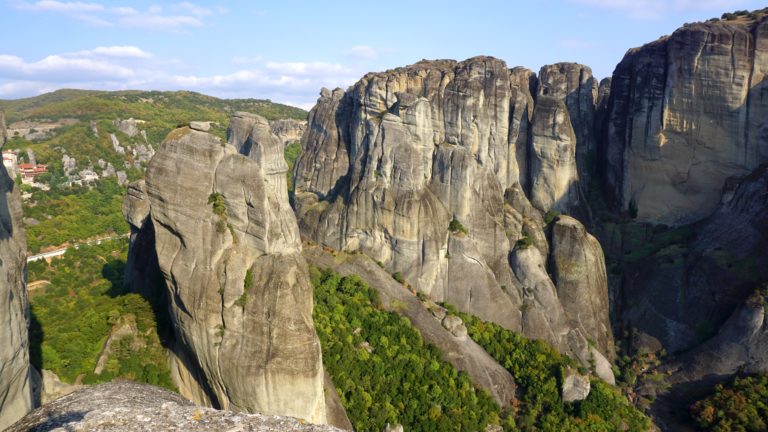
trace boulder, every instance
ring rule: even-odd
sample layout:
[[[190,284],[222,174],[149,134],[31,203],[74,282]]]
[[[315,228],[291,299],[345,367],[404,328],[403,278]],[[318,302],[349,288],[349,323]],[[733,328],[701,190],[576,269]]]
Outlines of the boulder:
[[[200,407],[170,391],[149,385],[126,381],[114,382],[84,388],[47,404],[31,413],[9,428],[7,432],[19,432],[33,430],[52,430],[118,432],[173,430],[216,431],[242,431],[285,432],[294,431],[317,432],[341,431],[335,427],[307,423],[306,419],[260,414],[245,414]]]
[[[567,373],[563,380],[562,389],[562,397],[564,402],[573,402],[585,400],[590,393],[591,385],[589,376],[581,375],[572,371]]]

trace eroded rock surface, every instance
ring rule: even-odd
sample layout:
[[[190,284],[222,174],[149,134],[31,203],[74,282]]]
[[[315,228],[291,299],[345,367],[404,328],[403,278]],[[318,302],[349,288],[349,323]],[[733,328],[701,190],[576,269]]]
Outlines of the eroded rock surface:
[[[484,56],[463,61],[425,61],[392,71],[368,74],[346,92],[324,90],[309,117],[309,128],[302,142],[304,150],[295,167],[295,201],[303,235],[339,250],[364,252],[392,272],[400,272],[409,284],[436,301],[447,302],[468,313],[545,340],[586,362],[589,355],[587,340],[599,338],[586,332],[587,326],[572,328],[546,269],[549,246],[542,213],[554,209],[580,212],[584,205],[579,172],[595,149],[593,126],[598,87],[588,67],[566,63],[543,67],[539,77],[525,68],[508,69],[502,61]],[[578,265],[595,265],[580,271],[604,274],[598,258],[581,260]],[[535,246],[530,252],[522,253],[521,238]],[[602,252],[596,243],[586,253]],[[605,323],[606,308],[597,320]]]
[[[151,162],[146,174],[146,185],[136,184],[129,189],[124,212],[132,227],[132,251],[151,224],[158,267],[166,283],[177,345],[174,371],[181,393],[199,403],[230,410],[295,416],[318,424],[326,421],[320,348],[312,320],[312,292],[306,263],[302,257],[297,224],[288,201],[282,143],[270,131],[266,119],[240,112],[232,120],[228,144],[210,134],[183,127],[171,132]]]
[[[245,414],[200,407],[167,390],[152,386],[128,381],[116,381],[110,383],[84,388],[47,404],[31,413],[10,428],[8,432],[47,431],[54,430],[120,432],[143,431],[217,431],[284,432],[295,431],[318,432],[341,431],[331,426],[308,424],[305,419],[256,414]]]
[[[26,286],[26,239],[22,226],[22,215],[21,200],[18,189],[6,171],[4,166],[0,166],[0,348],[0,405],[0,429],[6,427],[31,410],[33,405],[30,377],[28,329],[29,313]],[[4,114],[0,111],[0,150],[5,143],[6,135]]]
[[[287,143],[300,141],[307,128],[307,122],[293,119],[281,119],[275,120],[269,122],[272,132],[279,138],[282,143],[287,144]]]
[[[669,36],[628,52],[613,74],[607,118],[605,177],[616,205],[623,209],[634,207],[640,220],[656,223],[681,224],[701,219],[716,209],[725,178],[746,174],[768,159],[768,42],[768,15],[756,20],[740,20],[687,24]]]

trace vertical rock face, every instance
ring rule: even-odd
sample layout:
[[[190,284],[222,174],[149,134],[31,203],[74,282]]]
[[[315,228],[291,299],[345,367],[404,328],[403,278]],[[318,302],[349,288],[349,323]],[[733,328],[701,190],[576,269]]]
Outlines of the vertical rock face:
[[[18,189],[13,181],[8,175],[4,167],[0,165],[0,312],[0,373],[0,429],[4,429],[30,411],[33,405],[30,378],[28,330],[29,310],[26,287],[26,240],[21,223],[21,201]],[[0,111],[0,150],[6,141],[4,115]]]
[[[605,149],[606,158],[605,179],[617,208],[636,208],[639,220],[669,224],[681,224],[704,218],[716,209],[723,183],[729,176],[744,175],[768,159],[768,17],[764,14],[756,20],[720,21],[685,25],[669,36],[628,52],[614,72],[607,117]]]
[[[312,321],[312,292],[306,263],[302,257],[297,223],[288,201],[282,143],[270,132],[268,121],[258,116],[238,112],[232,120],[228,145],[210,134],[183,128],[171,132],[150,164],[146,174],[146,195],[139,184],[131,186],[124,210],[128,220],[138,232],[133,244],[145,233],[147,223],[152,224],[158,265],[167,285],[170,310],[178,344],[177,381],[183,393],[199,402],[230,410],[295,416],[316,423],[325,423],[322,367],[319,342]]]
[[[436,301],[444,301],[480,317],[546,340],[588,362],[589,352],[586,328],[572,327],[545,268],[549,247],[541,212],[555,208],[566,210],[580,206],[578,154],[583,139],[584,155],[594,148],[592,129],[597,88],[588,68],[570,63],[544,67],[541,79],[525,68],[508,69],[502,61],[487,56],[461,61],[425,61],[392,71],[369,74],[346,92],[323,90],[315,108],[310,112],[308,129],[295,170],[295,201],[303,234],[323,244],[342,250],[363,252],[381,262],[389,271],[402,273],[407,282]],[[535,246],[526,251],[515,243],[525,237]],[[591,272],[606,272],[593,258]]]
[[[554,65],[544,66],[539,73],[539,82],[533,120],[531,167],[531,201],[537,208],[569,211],[585,204],[580,198],[579,180],[583,186],[587,186],[594,163],[596,144],[594,133],[595,107],[597,96],[597,82],[592,76],[590,68],[574,63],[559,63]]]

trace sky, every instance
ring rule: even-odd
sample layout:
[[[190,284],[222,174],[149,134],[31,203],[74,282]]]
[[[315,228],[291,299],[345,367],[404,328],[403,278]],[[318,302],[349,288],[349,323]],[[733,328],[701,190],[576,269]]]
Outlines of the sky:
[[[225,98],[260,98],[306,108],[313,106],[321,88],[348,87],[366,73],[408,65],[423,59],[464,59],[484,54],[503,59],[509,67],[524,66],[536,71],[543,65],[565,61],[589,65],[597,78],[608,77],[627,50],[671,33],[686,22],[703,21],[729,11],[761,9],[768,4],[750,0],[519,0],[494,1],[422,0],[354,1],[282,0],[169,2],[106,0],[0,0],[0,99],[17,99],[65,88],[120,90],[190,90]]]

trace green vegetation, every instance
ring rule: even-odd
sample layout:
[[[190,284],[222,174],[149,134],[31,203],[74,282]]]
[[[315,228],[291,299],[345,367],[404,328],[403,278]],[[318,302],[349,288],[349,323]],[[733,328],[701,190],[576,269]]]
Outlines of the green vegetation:
[[[81,246],[52,261],[50,265],[44,261],[30,262],[28,268],[32,323],[30,331],[30,351],[32,364],[36,367],[51,370],[64,381],[72,383],[80,376],[85,383],[106,382],[118,377],[144,382],[174,389],[152,306],[148,301],[137,294],[130,293],[122,281],[127,249],[127,240],[121,239],[94,246]],[[102,373],[95,375],[94,370],[105,343],[111,333],[126,325],[137,329],[114,341]]]
[[[214,192],[208,196],[208,204],[212,206],[212,211],[218,216],[218,220],[216,223],[216,229],[219,234],[224,234],[229,226],[227,221],[226,208],[226,203],[223,195],[217,192]],[[235,239],[234,229],[229,230]]]
[[[613,431],[617,430],[646,431],[650,425],[649,419],[630,405],[629,401],[615,389],[598,379],[592,379],[592,389],[588,397],[580,403],[567,404],[562,401],[560,387],[564,369],[568,367],[577,367],[575,361],[559,354],[543,342],[530,340],[519,334],[492,323],[485,322],[473,316],[457,312],[452,306],[445,305],[451,313],[462,318],[472,339],[479,344],[513,375],[519,386],[520,399],[515,411],[504,419],[505,430],[584,431]]]
[[[257,99],[221,99],[189,91],[164,92],[156,91],[117,91],[59,90],[54,92],[26,99],[0,101],[0,109],[6,110],[8,123],[28,118],[44,118],[56,120],[63,118],[92,119],[93,117],[114,119],[119,118],[159,119],[173,124],[187,123],[193,120],[208,120],[225,122],[230,115],[237,111],[246,111],[258,114],[270,120],[289,118],[305,120],[308,112],[299,108]]]
[[[450,232],[455,233],[460,233],[467,234],[468,232],[464,226],[454,217],[449,224],[448,228]]]
[[[294,188],[293,183],[293,169],[296,161],[301,152],[302,148],[300,142],[292,142],[286,146],[284,152],[284,156],[288,166],[287,178],[288,182],[288,188],[289,192],[292,192]]]
[[[557,220],[557,219],[561,214],[562,213],[556,210],[550,210],[548,211],[547,211],[544,217],[544,221],[546,225],[548,225]]]
[[[768,430],[768,373],[763,372],[759,374],[735,379],[727,385],[717,385],[712,395],[693,404],[691,408],[691,415],[701,429],[708,431],[726,432],[735,431],[755,432]]]
[[[354,428],[358,431],[381,431],[387,422],[405,424],[408,431],[482,431],[488,423],[499,423],[499,408],[487,393],[475,387],[465,373],[456,371],[452,366],[441,360],[442,356],[434,347],[427,345],[408,319],[380,309],[377,293],[356,276],[342,277],[336,273],[311,268],[315,296],[314,321],[322,345],[324,365],[331,376]]]
[[[56,246],[101,235],[118,235],[127,233],[129,228],[123,218],[121,209],[125,188],[118,185],[114,178],[102,180],[94,187],[53,188],[49,191],[34,190],[30,199],[25,200],[23,210],[25,218],[33,218],[40,223],[26,226],[26,232],[29,251],[35,253],[47,246]]]
[[[405,284],[406,282],[404,277],[401,272],[398,271],[394,273],[393,272],[392,276],[394,280],[401,284]]]
[[[252,268],[249,268],[246,272],[243,285],[244,289],[243,293],[235,302],[236,305],[242,308],[246,305],[248,298],[248,292],[254,284],[254,274]]]
[[[526,249],[532,246],[533,244],[532,240],[528,236],[524,236],[517,240],[515,244],[516,248],[521,249]]]

